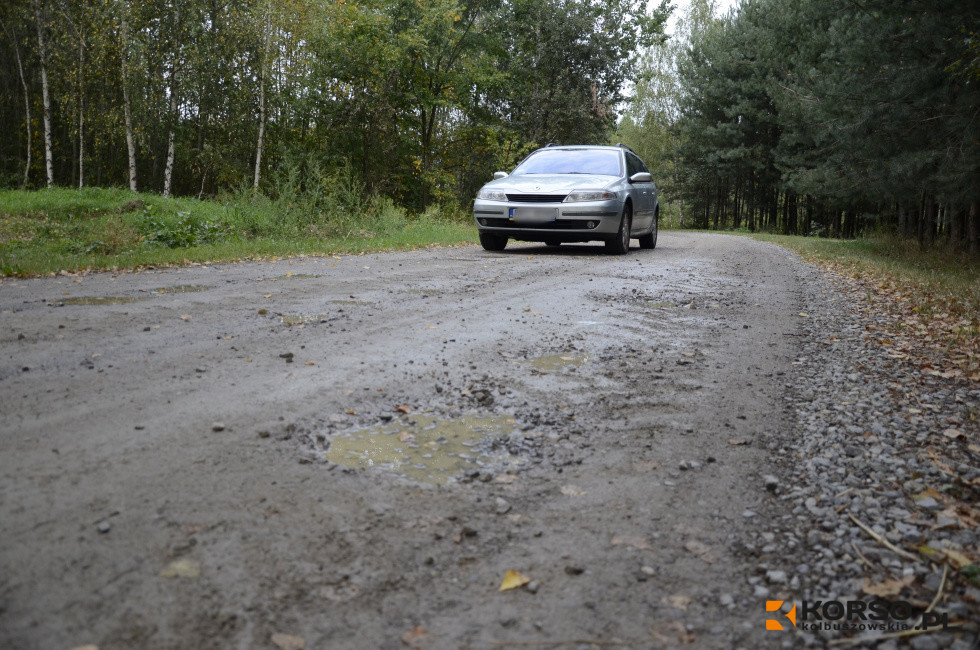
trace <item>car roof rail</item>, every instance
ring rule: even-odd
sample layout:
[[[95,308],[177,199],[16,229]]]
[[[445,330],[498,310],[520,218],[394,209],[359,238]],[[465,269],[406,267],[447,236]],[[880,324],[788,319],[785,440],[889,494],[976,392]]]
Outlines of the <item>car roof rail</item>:
[[[625,149],[631,152],[632,153],[636,154],[636,153],[633,149],[626,145],[622,143],[617,143],[615,146]]]
[[[552,142],[550,142],[546,145],[544,146],[547,148],[557,146],[556,143]]]

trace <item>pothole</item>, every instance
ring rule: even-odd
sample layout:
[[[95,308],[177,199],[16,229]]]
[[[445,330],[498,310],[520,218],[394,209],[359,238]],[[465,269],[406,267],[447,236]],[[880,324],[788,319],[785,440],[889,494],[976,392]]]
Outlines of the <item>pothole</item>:
[[[556,372],[568,368],[576,368],[589,362],[591,358],[587,355],[579,354],[565,354],[561,355],[551,355],[532,358],[518,363],[531,366],[535,370],[547,372]]]
[[[165,287],[153,290],[153,293],[164,294],[177,294],[198,292],[207,290],[209,287],[201,285],[179,285],[171,287]]]
[[[326,321],[331,317],[327,314],[280,314],[280,322],[285,325],[290,327],[303,324]]]
[[[110,297],[85,297],[65,298],[59,301],[66,305],[75,305],[98,306],[136,303],[150,299],[145,297]]]
[[[307,273],[294,273],[288,272],[284,275],[271,278],[268,278],[269,281],[281,281],[297,279],[311,279],[321,277],[320,275]]]
[[[345,434],[336,434],[331,438],[326,460],[350,468],[382,468],[423,483],[443,485],[472,472],[492,468],[494,472],[505,472],[510,469],[518,469],[526,463],[529,450],[515,429],[515,421],[508,417],[465,415],[450,420],[426,415],[410,415],[389,424],[379,425]]]

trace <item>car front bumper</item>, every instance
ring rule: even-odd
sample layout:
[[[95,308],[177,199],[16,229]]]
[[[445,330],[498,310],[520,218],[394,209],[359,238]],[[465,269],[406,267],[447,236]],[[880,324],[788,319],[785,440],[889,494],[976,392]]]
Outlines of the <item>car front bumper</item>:
[[[623,204],[616,200],[568,203],[527,203],[488,201],[477,199],[473,208],[475,221],[480,232],[500,234],[517,239],[536,241],[559,239],[566,241],[584,241],[606,239],[618,233]],[[533,218],[521,216],[532,210]]]

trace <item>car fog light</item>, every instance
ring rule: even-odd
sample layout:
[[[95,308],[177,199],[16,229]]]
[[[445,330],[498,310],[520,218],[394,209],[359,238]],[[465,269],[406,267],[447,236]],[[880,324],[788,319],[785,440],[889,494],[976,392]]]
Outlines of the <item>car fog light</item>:
[[[593,221],[589,221],[588,223],[587,221],[587,227],[591,229],[592,228],[594,228],[598,225],[597,222]]]
[[[487,220],[484,218],[480,218],[478,221],[481,226],[486,226],[487,224]]]

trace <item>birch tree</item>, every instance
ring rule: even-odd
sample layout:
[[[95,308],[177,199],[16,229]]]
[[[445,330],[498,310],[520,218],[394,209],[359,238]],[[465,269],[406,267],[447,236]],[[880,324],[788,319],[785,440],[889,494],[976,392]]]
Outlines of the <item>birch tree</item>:
[[[48,188],[53,187],[54,181],[52,139],[52,112],[47,63],[47,45],[45,31],[47,25],[46,20],[46,6],[43,6],[40,0],[34,0],[34,13],[37,31],[42,87],[43,114],[46,170],[46,183]]]
[[[135,140],[133,130],[131,105],[127,70],[129,41],[128,28],[128,0],[119,0],[120,20],[120,81],[122,86],[125,136],[127,146],[128,158],[129,186],[132,192],[137,192],[137,164]]]

